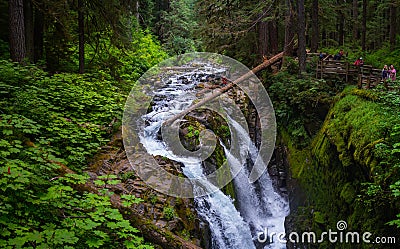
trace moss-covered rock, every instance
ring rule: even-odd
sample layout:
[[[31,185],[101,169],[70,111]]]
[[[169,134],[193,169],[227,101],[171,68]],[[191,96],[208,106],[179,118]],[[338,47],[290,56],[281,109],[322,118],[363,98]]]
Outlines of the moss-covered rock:
[[[227,146],[229,146],[230,135],[229,128],[223,117],[210,110],[204,110],[197,112],[193,112],[186,116],[185,117],[186,122],[181,127],[180,138],[184,146],[189,150],[194,151],[200,149],[199,133],[207,129],[212,130],[218,139],[222,141]],[[206,174],[210,174],[216,171],[215,179],[211,179],[219,186],[223,183],[228,181],[227,179],[232,179],[230,169],[226,164],[226,159],[223,147],[218,142],[215,148],[210,157],[209,157],[202,163]],[[233,199],[235,199],[235,192],[233,182],[229,181],[222,189],[222,191]]]
[[[377,145],[382,143],[388,139],[388,133],[395,124],[393,117],[395,112],[391,112],[383,103],[378,101],[376,93],[352,88],[347,88],[336,100],[329,112],[320,130],[314,138],[309,146],[301,149],[297,148],[286,129],[281,129],[280,136],[288,147],[291,176],[298,179],[306,194],[307,207],[300,207],[296,210],[292,210],[292,221],[296,231],[327,231],[331,229],[335,230],[337,221],[343,220],[348,223],[347,231],[370,232],[376,236],[392,236],[400,232],[396,227],[387,225],[400,211],[394,207],[397,202],[388,195],[378,197],[383,191],[372,197],[371,190],[367,186],[371,184],[378,184],[377,174],[384,175],[389,169],[384,170],[381,166],[382,159],[377,154]],[[375,248],[368,245],[344,244],[338,244],[333,248]],[[383,179],[378,186],[390,192],[388,184]],[[315,246],[315,248],[329,248],[322,245]]]

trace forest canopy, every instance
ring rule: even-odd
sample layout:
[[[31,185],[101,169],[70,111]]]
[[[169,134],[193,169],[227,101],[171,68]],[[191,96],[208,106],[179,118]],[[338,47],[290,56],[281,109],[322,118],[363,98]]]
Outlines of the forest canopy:
[[[298,39],[299,56],[308,49],[312,52],[321,51],[334,53],[341,47],[354,58],[381,50],[379,57],[373,56],[366,59],[372,62],[384,60],[398,50],[399,24],[398,12],[399,0],[374,1],[360,0],[347,1],[305,0],[231,1],[164,0],[160,1],[87,1],[83,0],[67,1],[22,0],[6,1],[2,0],[0,6],[2,13],[8,13],[0,18],[1,27],[0,48],[4,57],[8,57],[8,47],[12,60],[19,61],[24,60],[45,65],[49,71],[84,71],[85,67],[89,69],[99,63],[112,67],[114,63],[112,48],[127,48],[135,40],[134,33],[142,30],[157,37],[170,55],[193,51],[206,51],[223,53],[245,62],[250,66],[260,61],[263,56],[269,56],[284,50],[291,54],[295,45],[294,41]]]

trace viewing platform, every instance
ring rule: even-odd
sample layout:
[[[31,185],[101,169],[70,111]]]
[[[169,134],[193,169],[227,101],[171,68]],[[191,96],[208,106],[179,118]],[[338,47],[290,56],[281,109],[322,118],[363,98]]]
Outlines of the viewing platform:
[[[388,88],[386,80],[382,80],[381,73],[381,69],[377,69],[370,65],[356,66],[349,62],[337,60],[332,60],[331,56],[327,56],[322,60],[318,61],[316,71],[316,78],[324,79],[329,78],[337,77],[337,76],[341,77],[348,83],[353,82],[357,82],[358,88],[364,88],[368,89],[376,86],[380,83],[383,83],[386,88]]]

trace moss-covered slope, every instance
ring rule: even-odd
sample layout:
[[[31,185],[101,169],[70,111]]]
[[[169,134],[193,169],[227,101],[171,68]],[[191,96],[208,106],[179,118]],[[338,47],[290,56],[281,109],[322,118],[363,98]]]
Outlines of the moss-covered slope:
[[[309,146],[301,149],[297,147],[284,128],[281,132],[281,136],[289,148],[289,158],[291,175],[299,181],[304,190],[306,197],[303,207],[299,207],[291,213],[295,231],[313,231],[318,234],[329,229],[336,230],[337,221],[344,220],[349,225],[346,231],[371,232],[375,236],[395,236],[399,234],[399,229],[386,223],[396,219],[396,215],[400,212],[398,199],[393,192],[395,182],[399,181],[398,164],[399,155],[394,150],[396,142],[396,130],[399,124],[399,110],[386,101],[381,93],[368,90],[360,90],[349,87],[336,97],[335,103],[330,110],[321,128],[314,138]],[[370,248],[369,245],[363,244],[358,245],[341,243],[335,244],[335,248]],[[327,242],[313,246],[317,248],[330,248]]]

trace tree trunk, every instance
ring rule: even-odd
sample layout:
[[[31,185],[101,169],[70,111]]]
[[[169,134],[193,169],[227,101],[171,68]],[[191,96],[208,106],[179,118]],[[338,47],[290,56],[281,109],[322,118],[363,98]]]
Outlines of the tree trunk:
[[[9,0],[9,14],[10,44],[10,54],[12,60],[18,62],[22,62],[26,56],[25,35],[24,19],[23,10],[23,0]]]
[[[338,42],[339,46],[343,46],[344,44],[344,19],[345,21],[344,13],[345,9],[343,5],[344,5],[343,0],[339,0],[338,3],[340,10],[339,8],[338,19]]]
[[[79,73],[83,75],[85,67],[84,63],[85,57],[84,52],[85,42],[84,37],[85,33],[84,28],[84,7],[83,0],[78,0],[78,19],[79,39]]]
[[[327,34],[325,28],[323,28],[321,36],[322,36],[322,45],[326,47],[328,47]]]
[[[361,42],[361,46],[363,51],[367,50],[366,49],[366,33],[367,27],[366,29],[367,17],[367,7],[368,3],[367,0],[363,0],[362,13],[362,27]]]
[[[312,16],[312,21],[311,25],[312,27],[311,46],[311,52],[315,52],[314,53],[318,51],[319,39],[319,20],[318,15],[319,5],[318,0],[313,0],[312,4],[312,8],[311,12]]]
[[[262,59],[263,58],[270,53],[269,44],[268,46],[269,41],[268,36],[269,38],[268,31],[268,23],[264,21],[261,21],[258,28],[259,30],[259,53]]]
[[[31,0],[24,0],[24,15],[25,35],[26,56],[28,58],[30,62],[34,62],[34,30],[33,9],[33,5]]]
[[[305,11],[304,0],[298,0],[298,52],[297,50],[299,61],[299,75],[306,71],[306,47],[305,26]]]
[[[140,22],[139,6],[139,0],[136,0],[135,5],[135,14],[138,26],[139,26]]]
[[[278,38],[278,32],[276,20],[271,20],[273,21],[268,22],[268,31],[271,51],[269,51],[273,54],[276,54],[278,51],[278,47],[279,43]]]
[[[344,17],[341,13],[339,19],[339,27],[338,42],[339,46],[343,46],[344,44]]]
[[[286,56],[290,56],[293,54],[294,40],[293,21],[293,5],[292,0],[286,0],[286,6],[285,27],[285,36],[284,53]]]
[[[167,120],[162,124],[165,125],[170,125],[175,121],[178,119],[183,117],[190,112],[200,107],[206,103],[211,101],[232,88],[236,85],[247,79],[255,74],[277,62],[284,57],[284,52],[280,53],[275,55],[252,69],[252,70],[241,76],[232,82],[223,87],[218,89],[213,93],[195,104],[194,104],[190,106],[186,109]]]
[[[44,28],[44,16],[42,10],[37,9],[36,7],[34,14],[34,63],[36,63],[40,60],[43,59],[43,48]]]
[[[392,1],[394,2],[390,3],[390,11],[389,15],[390,15],[389,34],[390,50],[394,50],[394,48],[396,44],[396,38],[397,18],[396,13],[397,15],[397,10],[396,1]]]
[[[358,26],[359,28],[358,13],[358,0],[353,0],[353,8],[352,6],[353,20],[352,30],[353,36],[353,40],[356,41],[359,39],[359,33]]]

